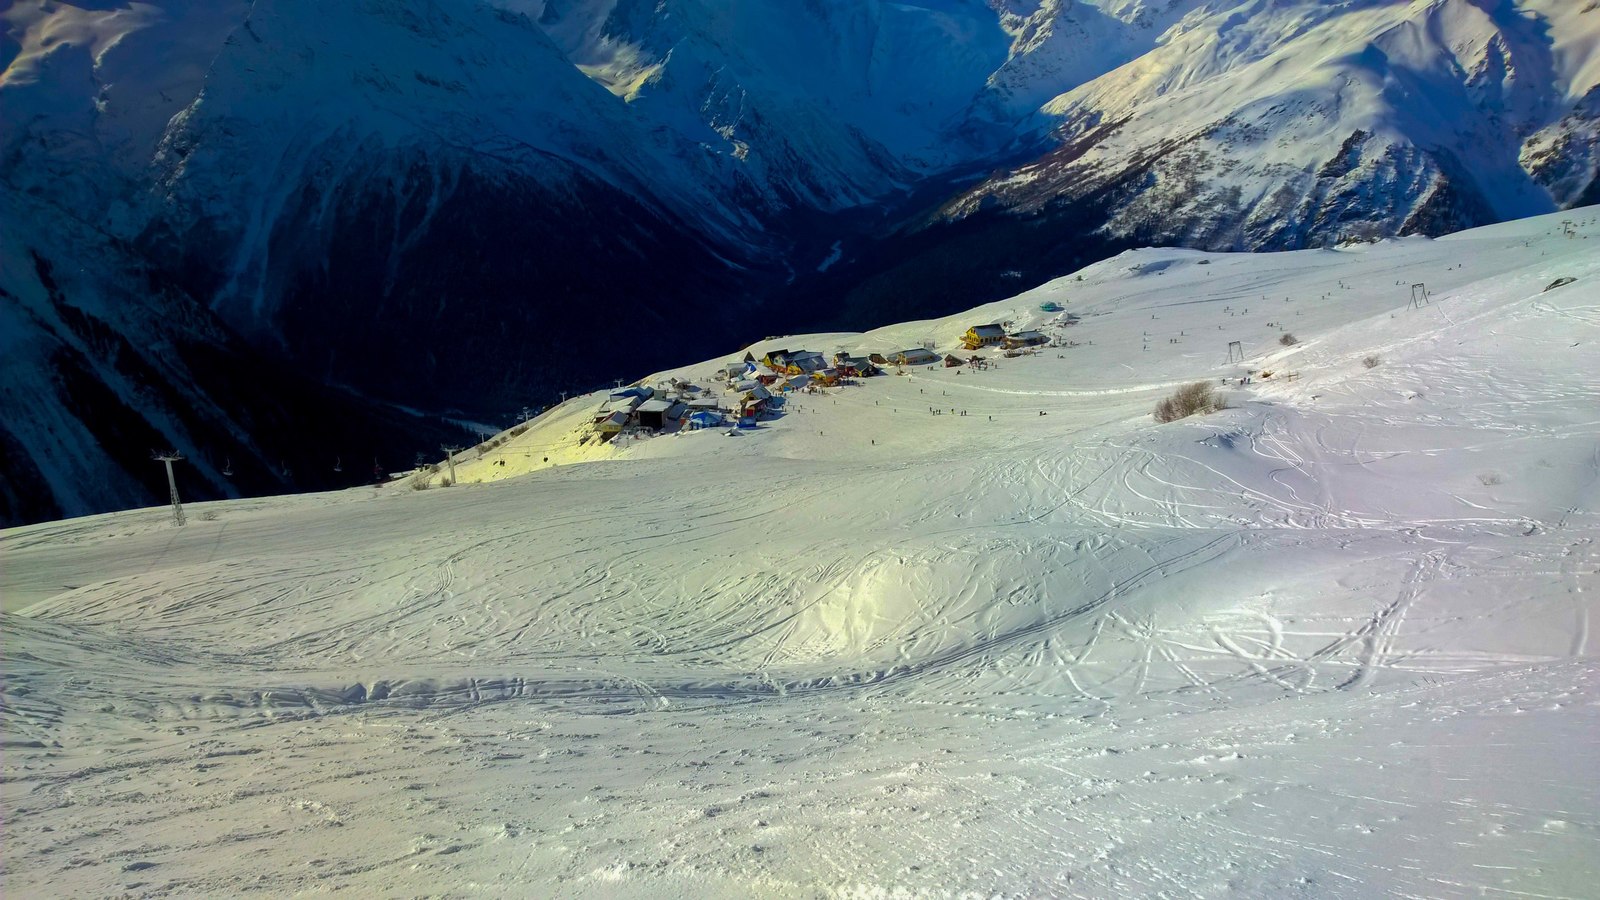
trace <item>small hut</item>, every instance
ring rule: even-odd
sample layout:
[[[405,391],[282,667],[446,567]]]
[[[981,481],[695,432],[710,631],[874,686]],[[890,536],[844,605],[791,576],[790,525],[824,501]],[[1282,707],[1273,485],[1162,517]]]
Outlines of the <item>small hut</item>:
[[[687,425],[690,430],[696,430],[719,427],[723,424],[723,416],[718,412],[707,410],[697,410],[690,413],[687,420]]]
[[[1004,348],[1009,349],[1016,349],[1021,347],[1042,345],[1048,343],[1049,337],[1036,330],[1027,330],[1013,334],[1007,335],[1004,341]]]

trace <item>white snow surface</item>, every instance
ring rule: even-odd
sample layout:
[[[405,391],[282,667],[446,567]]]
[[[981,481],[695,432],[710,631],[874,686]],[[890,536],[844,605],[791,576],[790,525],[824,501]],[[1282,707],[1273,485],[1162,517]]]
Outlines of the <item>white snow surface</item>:
[[[1258,256],[1143,249],[966,315],[852,335],[789,336],[753,348],[892,350],[933,339],[945,351],[968,325],[1000,320],[1054,332],[1064,344],[984,370],[918,368],[791,401],[782,417],[734,438],[716,430],[610,446],[578,443],[604,394],[573,398],[481,458],[457,462],[459,483],[193,505],[180,530],[159,507],[3,531],[3,890],[11,896],[307,894],[343,890],[360,896],[819,897],[1070,896],[1592,896],[1600,868],[1600,670],[1592,624],[1600,609],[1600,208],[1520,221],[1450,237]],[[1148,413],[1176,385],[1253,371],[1224,412],[1157,426]],[[688,377],[704,385],[729,355],[643,380]],[[1432,291],[1425,306],[1407,305],[1416,282]]]

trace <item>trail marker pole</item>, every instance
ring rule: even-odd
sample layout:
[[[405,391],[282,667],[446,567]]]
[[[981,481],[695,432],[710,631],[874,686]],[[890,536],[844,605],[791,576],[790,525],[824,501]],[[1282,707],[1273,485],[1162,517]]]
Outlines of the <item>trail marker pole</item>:
[[[173,510],[174,523],[178,526],[184,526],[186,521],[175,482],[175,478],[172,464],[176,461],[181,461],[185,458],[175,450],[164,454],[159,453],[153,454],[153,459],[164,463],[169,489],[170,500]]]

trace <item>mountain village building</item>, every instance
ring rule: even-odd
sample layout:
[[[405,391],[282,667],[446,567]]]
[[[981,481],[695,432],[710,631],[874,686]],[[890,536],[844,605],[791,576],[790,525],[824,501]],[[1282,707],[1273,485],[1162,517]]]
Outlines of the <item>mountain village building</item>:
[[[1047,344],[1049,340],[1047,336],[1036,330],[1027,330],[1005,336],[1003,343],[1006,349],[1015,349],[1023,347]]]
[[[923,365],[936,363],[941,360],[941,356],[934,351],[924,348],[913,348],[895,352],[889,358],[890,362],[900,365]]]
[[[967,349],[976,349],[1001,343],[1006,337],[1004,328],[998,323],[973,326],[963,335],[963,343]]]

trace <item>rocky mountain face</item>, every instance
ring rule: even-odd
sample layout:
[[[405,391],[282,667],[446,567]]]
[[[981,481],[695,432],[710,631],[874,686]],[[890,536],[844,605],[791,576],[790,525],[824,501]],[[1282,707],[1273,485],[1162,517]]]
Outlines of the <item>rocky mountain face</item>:
[[[459,430],[445,418],[479,420],[772,333],[924,317],[1013,292],[1133,243],[1182,243],[1213,249],[1273,249],[1454,229],[1599,200],[1600,7],[1561,0],[1378,2],[1147,0],[418,0],[161,2],[23,0],[0,12],[0,204],[0,313],[5,319],[0,445],[8,471],[36,473],[6,486],[0,516],[7,523],[160,501],[145,443],[187,450],[198,497],[337,485],[330,459],[375,456],[389,469]]]
[[[460,428],[323,383],[254,349],[136,247],[14,194],[0,197],[0,361],[0,456],[7,477],[0,479],[0,509],[12,523],[159,503],[168,495],[164,468],[151,459],[152,451],[179,450],[186,458],[177,469],[180,494],[188,500],[343,487],[372,481],[426,449],[433,459],[441,442],[460,439]],[[48,242],[34,226],[49,221]]]
[[[952,199],[941,212],[954,219],[991,207],[1029,213],[1084,197],[1096,197],[1110,231],[1151,243],[1181,243],[1217,250],[1283,249],[1402,234],[1437,234],[1591,201],[1597,191],[1593,112],[1600,75],[1592,50],[1600,30],[1600,7],[1556,0],[1436,0],[1427,4],[1352,3],[1171,4],[1184,14],[1167,26],[1158,45],[1131,62],[1048,100],[1040,111],[1053,120],[1052,147],[1031,160],[997,173]]]

